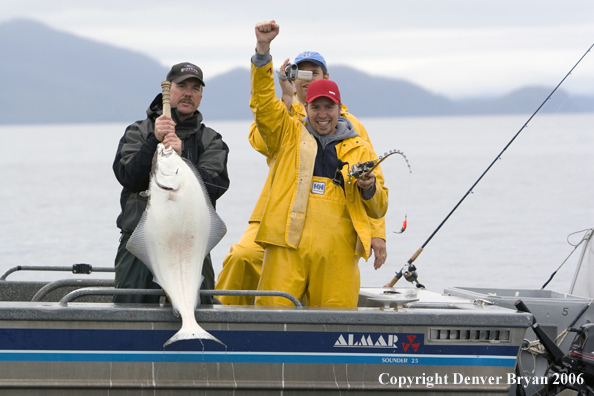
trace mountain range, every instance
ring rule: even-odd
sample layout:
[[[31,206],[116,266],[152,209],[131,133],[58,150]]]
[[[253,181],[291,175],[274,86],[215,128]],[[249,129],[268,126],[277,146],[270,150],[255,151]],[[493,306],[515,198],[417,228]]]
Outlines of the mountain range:
[[[94,123],[99,122],[131,122],[144,118],[146,109],[156,94],[160,92],[160,83],[166,76],[168,69],[144,54],[102,43],[57,30],[32,20],[18,19],[0,23],[0,73],[2,84],[0,91],[0,124]],[[351,111],[360,117],[431,116],[532,113],[552,91],[552,87],[525,87],[500,97],[454,100],[442,95],[437,95],[406,80],[374,76],[346,66],[330,65],[331,77],[341,88],[341,95]],[[235,120],[252,118],[249,103],[250,90],[249,59],[246,59],[246,67],[234,69],[211,78],[205,77],[206,86],[200,109],[206,120]],[[551,97],[541,112],[594,112],[594,97],[571,95],[560,89]]]

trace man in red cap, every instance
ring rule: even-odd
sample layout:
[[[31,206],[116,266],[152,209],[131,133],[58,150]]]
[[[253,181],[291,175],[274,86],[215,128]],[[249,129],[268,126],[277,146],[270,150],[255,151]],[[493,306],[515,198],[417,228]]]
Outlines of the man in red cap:
[[[260,279],[265,249],[254,241],[269,195],[272,175],[269,171],[260,195],[249,219],[247,227],[240,239],[232,245],[223,262],[223,267],[218,276],[216,290],[256,290]],[[296,56],[293,63],[298,66],[299,71],[306,71],[311,73],[311,81],[298,79],[291,81],[286,78],[285,71],[290,64],[289,59],[285,59],[278,72],[279,82],[283,92],[282,99],[285,104],[290,115],[297,120],[301,120],[306,116],[305,109],[307,90],[312,81],[323,79],[329,79],[330,75],[326,62],[322,55],[314,51],[304,51]],[[370,220],[372,227],[371,252],[374,257],[373,267],[377,270],[382,266],[387,258],[385,226],[385,218]],[[249,141],[253,148],[266,157],[267,165],[271,167],[275,160],[268,150],[254,122],[250,128]],[[370,139],[364,126],[355,116],[350,113],[345,105],[341,103],[341,115],[349,120],[360,137],[371,145]],[[254,297],[248,296],[219,296],[220,301],[224,304],[237,305],[248,305],[254,302]]]
[[[303,121],[290,116],[284,103],[275,96],[272,62],[269,52],[270,44],[279,32],[279,26],[273,21],[258,23],[255,28],[257,40],[256,53],[252,58],[252,95],[250,103],[258,130],[275,161],[271,166],[271,183],[270,192],[255,241],[265,248],[264,262],[258,290],[278,290],[290,293],[310,306],[354,307],[357,303],[360,284],[358,262],[361,257],[368,259],[371,249],[371,229],[370,218],[382,218],[387,211],[388,199],[381,172],[371,173],[364,179],[352,180],[348,175],[348,164],[378,159],[369,144],[360,137],[349,120],[341,116],[341,104],[340,91],[333,81],[322,79],[313,82],[308,86],[305,109],[307,116]],[[256,305],[289,305],[290,301],[275,297],[257,297]]]

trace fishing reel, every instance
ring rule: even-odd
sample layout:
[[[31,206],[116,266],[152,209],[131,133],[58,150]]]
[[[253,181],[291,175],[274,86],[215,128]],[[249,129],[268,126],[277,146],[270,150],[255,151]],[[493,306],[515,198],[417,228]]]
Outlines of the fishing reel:
[[[409,262],[403,266],[401,270],[395,274],[394,278],[388,283],[383,286],[386,287],[394,287],[395,283],[403,277],[409,282],[414,284],[418,288],[423,289],[426,287],[418,281],[417,269],[410,259]]]
[[[413,263],[404,265],[400,272],[397,273],[396,276],[399,280],[402,277],[404,277],[406,281],[415,284],[417,288],[425,288],[423,284],[419,283],[418,279],[418,275],[416,271],[416,267]]]
[[[376,161],[372,160],[373,161],[370,161],[358,164],[352,165],[350,170],[348,173],[348,177],[353,177],[357,179],[361,178],[364,174],[368,174],[375,166]]]
[[[361,178],[366,179],[365,175],[370,173],[382,162],[388,157],[394,154],[400,154],[405,160],[409,169],[409,173],[412,173],[412,171],[408,160],[404,153],[398,150],[391,150],[385,153],[376,160],[373,160],[362,163],[356,164],[351,166],[348,176],[357,179]]]

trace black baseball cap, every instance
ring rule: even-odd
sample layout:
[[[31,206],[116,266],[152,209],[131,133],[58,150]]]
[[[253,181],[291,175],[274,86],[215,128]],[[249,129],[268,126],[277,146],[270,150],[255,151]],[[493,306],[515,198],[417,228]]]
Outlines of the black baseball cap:
[[[180,83],[185,80],[189,78],[197,78],[204,87],[203,74],[201,69],[197,66],[191,63],[187,62],[183,62],[173,66],[167,75],[167,81],[176,83]]]

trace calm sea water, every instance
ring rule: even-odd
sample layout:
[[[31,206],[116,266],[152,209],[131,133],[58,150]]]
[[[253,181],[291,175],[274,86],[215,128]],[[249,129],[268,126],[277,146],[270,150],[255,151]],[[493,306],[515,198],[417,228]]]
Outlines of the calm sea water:
[[[449,286],[539,288],[574,248],[566,241],[568,234],[594,226],[594,114],[579,115],[537,115],[430,242],[417,260],[420,281],[431,290],[440,291]],[[0,126],[0,134],[4,147],[0,160],[0,271],[19,265],[40,265],[63,266],[81,262],[99,266],[113,266],[119,235],[115,222],[119,209],[120,187],[111,170],[117,144],[125,128],[125,124],[87,124],[79,125]],[[362,119],[379,154],[392,149],[404,151],[413,170],[410,175],[402,156],[391,156],[382,165],[390,195],[390,207],[387,217],[388,262],[379,270],[374,272],[372,262],[361,261],[362,285],[382,286],[425,241],[525,122],[529,116]],[[246,141],[250,122],[206,122],[220,132],[230,147],[229,167],[231,187],[218,203],[218,211],[228,226],[228,234],[212,253],[217,274],[228,249],[242,235],[268,170],[264,160]],[[579,248],[548,288],[563,292],[568,290],[579,253]],[[11,280],[63,278],[64,274],[23,272],[9,276]],[[409,228],[402,234],[395,234],[406,215]],[[573,242],[579,241],[581,234],[569,238]]]

